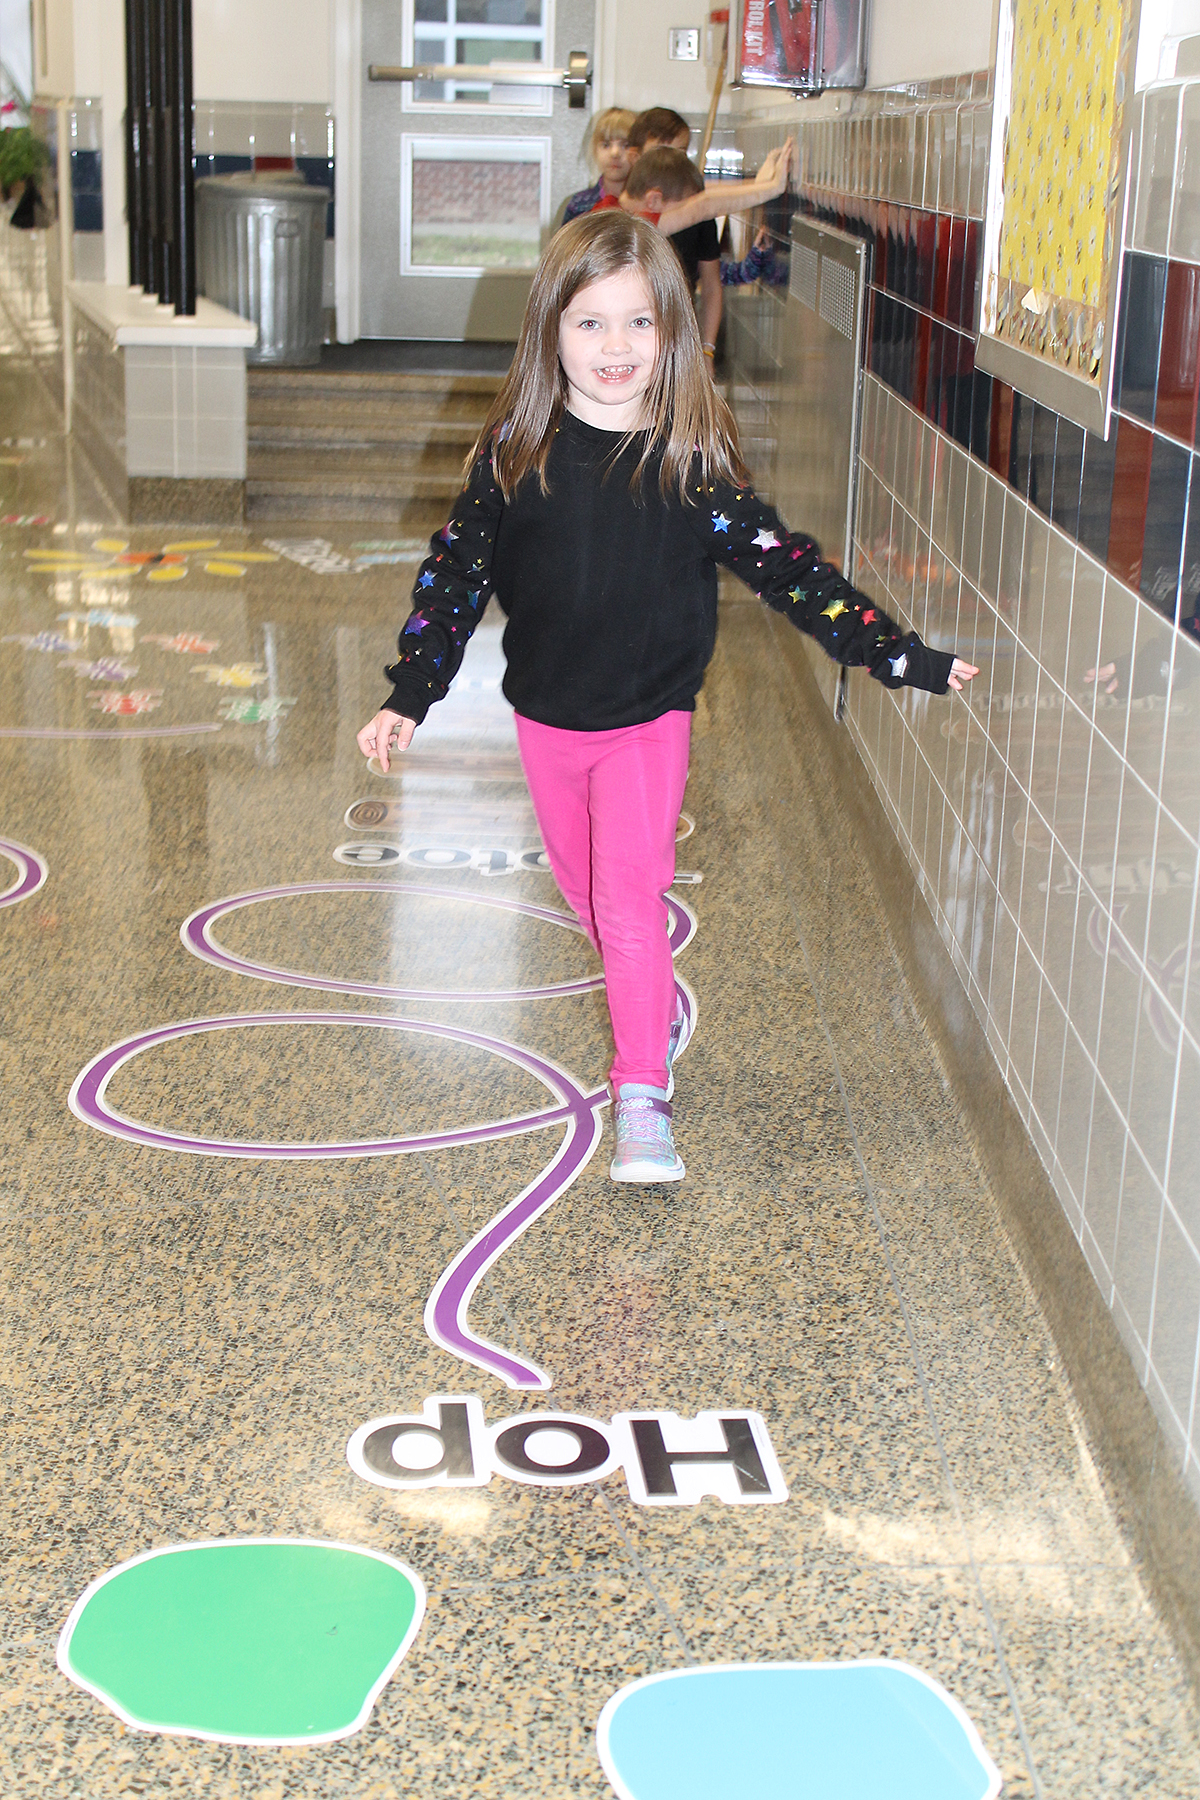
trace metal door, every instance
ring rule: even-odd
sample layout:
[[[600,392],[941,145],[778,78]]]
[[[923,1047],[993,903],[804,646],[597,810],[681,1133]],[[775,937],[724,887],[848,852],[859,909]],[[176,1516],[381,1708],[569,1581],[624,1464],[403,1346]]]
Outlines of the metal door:
[[[362,0],[362,82],[360,331],[363,337],[504,340],[518,335],[532,272],[562,198],[589,180],[582,150],[591,110],[573,107],[568,89],[494,82],[494,65],[508,63],[529,83],[529,65],[567,69],[572,51],[591,50],[596,0],[370,0]],[[480,66],[480,79],[372,80],[370,74],[406,66]]]

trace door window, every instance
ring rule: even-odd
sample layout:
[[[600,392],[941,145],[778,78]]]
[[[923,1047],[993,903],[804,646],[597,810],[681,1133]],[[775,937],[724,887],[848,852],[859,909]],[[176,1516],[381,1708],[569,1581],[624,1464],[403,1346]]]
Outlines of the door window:
[[[401,275],[479,276],[489,271],[528,270],[536,266],[549,216],[550,139],[546,138],[422,137],[402,135]]]
[[[553,0],[404,0],[406,53],[414,62],[453,65],[501,63],[543,63],[553,42]],[[548,114],[551,109],[551,90],[500,84],[489,86],[467,80],[440,82],[417,82],[405,87],[405,108],[429,110],[480,108]]]

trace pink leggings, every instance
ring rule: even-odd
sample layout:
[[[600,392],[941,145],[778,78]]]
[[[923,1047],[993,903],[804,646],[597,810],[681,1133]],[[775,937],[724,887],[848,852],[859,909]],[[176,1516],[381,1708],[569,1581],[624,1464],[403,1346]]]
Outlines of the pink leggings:
[[[615,1048],[610,1077],[615,1091],[626,1081],[666,1087],[666,1051],[676,998],[664,895],[675,876],[675,835],[687,777],[691,713],[673,710],[644,725],[594,732],[559,729],[516,716],[519,749],[536,815],[557,885],[603,960]]]

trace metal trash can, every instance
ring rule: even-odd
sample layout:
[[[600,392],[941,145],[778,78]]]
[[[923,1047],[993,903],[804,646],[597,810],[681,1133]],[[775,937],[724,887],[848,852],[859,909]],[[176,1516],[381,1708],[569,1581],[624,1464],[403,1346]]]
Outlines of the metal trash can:
[[[331,195],[327,188],[306,185],[300,177],[271,177],[245,174],[204,178],[196,183],[198,285],[207,298],[258,324],[258,344],[245,354],[248,365],[309,365],[318,363],[323,336],[322,298],[326,212]]]

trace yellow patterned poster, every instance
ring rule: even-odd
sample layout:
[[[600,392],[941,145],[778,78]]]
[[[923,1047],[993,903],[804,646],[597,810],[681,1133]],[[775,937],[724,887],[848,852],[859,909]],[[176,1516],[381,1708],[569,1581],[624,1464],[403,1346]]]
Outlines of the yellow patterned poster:
[[[1122,217],[1124,120],[1127,84],[1131,86],[1131,11],[1129,0],[1011,0],[1011,81],[1000,163],[1002,189],[998,240],[987,277],[982,323],[993,335],[1092,384],[1099,382]]]

